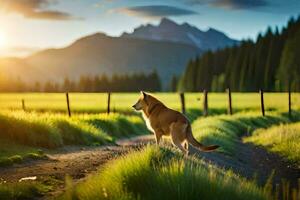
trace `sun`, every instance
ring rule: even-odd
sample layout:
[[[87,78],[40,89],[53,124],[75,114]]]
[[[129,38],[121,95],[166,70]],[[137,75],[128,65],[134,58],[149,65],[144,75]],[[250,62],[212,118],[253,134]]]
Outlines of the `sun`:
[[[0,30],[0,48],[4,47],[7,43],[7,39],[6,35],[2,32]]]

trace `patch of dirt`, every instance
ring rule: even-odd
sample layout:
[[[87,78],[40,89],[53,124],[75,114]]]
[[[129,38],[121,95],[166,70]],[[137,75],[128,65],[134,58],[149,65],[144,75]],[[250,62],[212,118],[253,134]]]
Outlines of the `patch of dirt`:
[[[95,171],[98,167],[102,165],[108,161],[116,158],[127,153],[132,150],[139,147],[144,143],[150,142],[153,137],[152,135],[148,135],[144,136],[138,136],[131,139],[124,139],[117,141],[117,145],[114,145],[98,147],[66,146],[55,151],[59,153],[45,153],[49,159],[35,160],[7,167],[0,167],[0,178],[8,182],[16,182],[20,179],[24,177],[36,176],[38,177],[52,175],[58,178],[64,178],[66,174],[70,175],[74,179],[79,179],[83,177],[91,171]]]
[[[250,156],[250,160],[248,160],[249,166],[250,166],[255,170],[259,172],[259,174],[264,180],[268,178],[272,172],[273,170],[274,172],[274,178],[273,183],[275,184],[279,184],[281,183],[283,179],[285,179],[289,182],[291,186],[296,187],[298,186],[298,180],[300,177],[300,168],[296,165],[281,157],[278,154],[272,153],[261,147],[253,145],[254,144],[248,143],[244,143],[242,147],[248,149],[248,153]]]
[[[18,182],[21,178],[28,177],[37,177],[37,181],[42,183],[49,182],[51,187],[54,186],[53,191],[49,192],[44,198],[47,199],[60,194],[64,189],[64,182],[66,175],[72,176],[73,181],[77,182],[82,180],[89,175],[93,173],[107,162],[126,154],[131,151],[140,147],[144,143],[149,141],[150,136],[143,136],[130,139],[119,140],[116,145],[104,146],[100,147],[67,146],[54,151],[58,153],[50,152],[46,153],[48,159],[38,160],[34,160],[19,164],[7,167],[0,167],[0,180],[7,182]]]
[[[119,140],[115,146],[93,147],[85,147],[71,146],[60,149],[57,153],[51,153],[47,154],[48,160],[31,161],[26,163],[4,168],[0,168],[0,180],[3,179],[9,182],[15,182],[24,177],[37,176],[38,181],[51,177],[61,181],[57,188],[45,196],[44,198],[54,197],[64,190],[64,179],[67,174],[71,176],[75,182],[83,180],[88,175],[93,173],[108,161],[119,157],[146,144],[155,142],[153,135],[145,135],[127,139]],[[239,139],[236,144],[237,148],[235,156],[226,155],[219,152],[201,152],[190,146],[191,153],[198,156],[206,161],[225,169],[230,169],[244,177],[251,180],[255,177],[259,184],[264,185],[266,181],[274,171],[273,185],[280,184],[283,178],[290,182],[291,186],[296,186],[300,175],[300,168],[283,159],[278,155],[268,152],[262,148],[249,143],[244,143]]]
[[[273,174],[272,183],[275,189],[276,184],[281,186],[283,180],[288,181],[291,187],[296,188],[298,187],[298,182],[300,179],[300,168],[296,165],[281,157],[277,154],[269,152],[262,147],[254,145],[250,143],[243,143],[241,138],[241,140],[236,141],[236,155],[231,156],[216,152],[200,152],[192,148],[194,153],[202,158],[207,161],[222,168],[229,169],[242,176],[247,178],[251,180],[255,179],[259,185],[264,186],[269,177]]]
[[[60,179],[64,178],[66,174],[70,175],[73,179],[79,179],[85,176],[89,172],[94,170],[100,165],[124,153],[129,150],[128,148],[112,146],[109,147],[90,148],[76,147],[65,147],[63,150],[62,148],[60,153],[52,154],[46,154],[50,158],[46,160],[40,160],[27,162],[22,164],[14,165],[10,167],[5,168],[1,168],[0,173],[0,177],[8,182],[17,182],[20,178],[25,177],[35,176],[40,177],[51,175],[56,177]]]

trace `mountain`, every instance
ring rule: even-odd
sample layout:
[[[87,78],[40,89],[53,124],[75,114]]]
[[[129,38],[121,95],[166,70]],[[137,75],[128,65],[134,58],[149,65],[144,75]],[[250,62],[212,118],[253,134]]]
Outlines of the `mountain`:
[[[152,40],[159,41],[167,41],[186,44],[195,46],[203,50],[214,50],[238,44],[239,42],[230,38],[223,33],[212,28],[210,28],[206,31],[202,31],[195,27],[188,24],[189,23],[184,23],[180,25],[169,19],[163,18],[158,26],[150,25],[152,24],[143,25],[137,28],[131,33],[123,33],[121,37],[126,38],[136,38]]]
[[[0,59],[0,72],[10,75],[12,77],[18,77],[27,82],[38,81],[46,81],[50,80],[61,81],[66,77],[73,79],[77,79],[82,75],[96,75],[106,73],[108,76],[114,73],[123,74],[128,74],[136,72],[150,72],[156,69],[163,81],[163,85],[166,86],[172,75],[181,73],[189,59],[203,53],[199,48],[189,45],[163,41],[152,41],[140,39],[128,38],[111,37],[101,33],[97,33],[92,35],[81,38],[69,46],[61,49],[49,49],[42,51],[23,59]]]
[[[25,58],[4,58],[0,59],[0,76],[3,74],[12,80],[18,78],[23,81],[33,83],[37,81],[41,82],[52,81],[62,81],[66,77],[73,79],[78,79],[82,75],[100,75],[104,73],[109,76],[113,74],[129,74],[139,72],[143,72],[147,73],[156,70],[161,78],[164,90],[167,87],[173,75],[180,75],[183,71],[188,61],[202,54],[204,50],[220,48],[228,45],[230,46],[238,42],[230,39],[222,33],[212,29],[205,32],[199,30],[186,23],[179,25],[172,21],[164,18],[158,26],[149,25],[138,27],[133,33],[129,34],[124,33],[121,37],[112,37],[102,33],[98,33],[81,38],[64,48],[43,50]]]

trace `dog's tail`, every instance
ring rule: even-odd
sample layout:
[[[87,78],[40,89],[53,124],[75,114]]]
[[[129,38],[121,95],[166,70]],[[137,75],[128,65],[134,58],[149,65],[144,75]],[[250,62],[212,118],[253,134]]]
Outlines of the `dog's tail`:
[[[187,139],[188,143],[189,143],[193,146],[201,150],[201,151],[210,152],[208,151],[213,151],[218,148],[220,147],[218,145],[214,145],[206,146],[200,143],[193,137],[192,133],[191,126],[188,126],[187,129],[188,129],[187,132]]]

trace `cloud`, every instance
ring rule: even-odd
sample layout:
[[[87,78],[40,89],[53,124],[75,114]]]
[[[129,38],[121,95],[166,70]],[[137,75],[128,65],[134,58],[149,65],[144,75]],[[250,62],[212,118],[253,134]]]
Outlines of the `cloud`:
[[[0,0],[0,10],[5,12],[8,13],[16,13],[21,15],[25,17],[26,18],[54,20],[65,20],[80,19],[75,17],[68,13],[60,11],[47,9],[47,7],[53,4],[58,2],[54,0]]]
[[[253,9],[266,6],[268,5],[268,2],[265,0],[186,0],[184,1],[188,4],[194,5],[198,4],[202,5],[204,4],[208,4],[215,7],[219,7],[229,9],[236,10],[249,9]]]
[[[264,0],[216,0],[218,1],[214,1],[213,4],[214,5],[218,7],[222,7],[230,9],[252,9],[265,6],[267,5],[267,2]]]
[[[117,9],[117,12],[123,13],[127,15],[134,16],[136,16],[146,18],[159,18],[171,16],[177,16],[190,15],[197,14],[197,12],[190,10],[179,8],[171,6],[161,5],[152,5],[150,6],[143,6],[129,7],[125,8]]]

